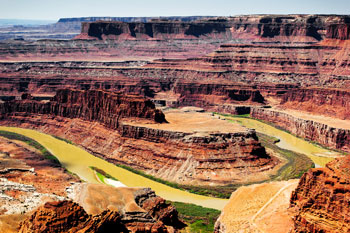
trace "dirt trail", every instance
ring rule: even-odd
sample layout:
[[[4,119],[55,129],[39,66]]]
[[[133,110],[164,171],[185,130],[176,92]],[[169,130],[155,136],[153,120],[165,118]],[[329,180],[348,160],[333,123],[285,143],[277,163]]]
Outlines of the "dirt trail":
[[[289,231],[293,225],[291,216],[288,210],[291,192],[295,189],[298,183],[298,180],[288,180],[290,181],[269,182],[271,183],[256,184],[240,188],[235,192],[232,195],[229,202],[225,207],[219,219],[220,224],[224,226],[226,232],[253,232],[284,233]]]

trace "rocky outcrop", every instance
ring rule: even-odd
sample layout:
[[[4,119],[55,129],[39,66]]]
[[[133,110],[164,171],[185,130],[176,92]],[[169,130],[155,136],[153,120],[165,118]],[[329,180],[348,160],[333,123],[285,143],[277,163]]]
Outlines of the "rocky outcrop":
[[[82,222],[86,221],[89,216],[85,212],[82,207],[70,201],[63,201],[61,202],[49,202],[44,205],[37,210],[31,215],[29,219],[21,223],[19,232],[64,232],[62,231],[68,232],[69,229],[76,227]]]
[[[340,150],[346,151],[350,151],[350,130],[346,129],[338,128],[330,126],[326,124],[311,120],[303,119],[297,117],[283,112],[268,109],[260,108],[252,108],[251,113],[251,117],[271,122],[284,129],[289,131],[293,134],[298,136],[309,140],[314,141],[328,147]]]
[[[154,191],[148,188],[146,189],[140,189],[134,193],[135,201],[140,207],[144,209],[155,219],[162,222],[166,225],[172,226],[176,229],[181,229],[186,226],[183,222],[179,220],[177,210],[172,205],[168,203],[162,198],[156,195]]]
[[[132,118],[132,117],[148,119],[159,123],[166,122],[164,115],[160,110],[157,110],[152,102],[136,96],[125,96],[119,93],[115,94],[99,90],[81,91],[77,90],[63,89],[58,91],[51,101],[47,102],[32,101],[28,100],[20,101],[11,101],[0,104],[0,110],[2,117],[16,113],[35,114],[47,114],[71,118],[81,118],[90,121],[97,121],[113,129],[119,128],[120,119],[125,118]]]
[[[174,94],[179,96],[176,102],[172,102],[170,105],[175,106],[195,106],[204,108],[207,110],[213,110],[218,112],[222,105],[227,104],[262,104],[266,102],[264,98],[259,91],[247,85],[236,85],[207,83],[181,82],[183,83],[178,82],[173,86],[172,90]],[[235,110],[231,110],[232,113]],[[228,112],[227,110],[222,112]]]
[[[329,116],[344,119],[350,119],[350,92],[346,90],[337,89],[315,88],[298,88],[294,89],[289,89],[286,93],[282,95],[281,105],[286,108],[296,109]]]
[[[350,211],[349,204],[350,199],[349,195],[350,189],[350,185],[349,181],[350,177],[349,169],[350,163],[349,157],[338,159],[327,164],[325,168],[312,169],[303,175],[296,190],[292,194],[290,205],[295,211],[294,222],[294,232],[349,232],[350,230],[350,219],[349,215]]]
[[[48,202],[37,210],[26,220],[21,223],[19,233],[34,232],[102,232],[159,232],[168,232],[166,226],[161,222],[156,222],[152,223],[146,222],[137,222],[137,220],[131,221],[134,226],[132,227],[127,227],[128,224],[123,223],[121,215],[118,212],[109,210],[104,211],[100,214],[96,215],[88,215],[82,207],[71,201],[65,201],[61,202]]]
[[[85,184],[76,185],[71,187],[73,201],[48,202],[35,211],[25,220],[20,225],[20,232],[24,233],[27,232],[176,232],[186,226],[179,218],[177,210],[163,199],[156,195],[155,192],[148,188],[143,189],[135,188],[117,188],[100,184]],[[72,202],[76,200],[80,203]]]

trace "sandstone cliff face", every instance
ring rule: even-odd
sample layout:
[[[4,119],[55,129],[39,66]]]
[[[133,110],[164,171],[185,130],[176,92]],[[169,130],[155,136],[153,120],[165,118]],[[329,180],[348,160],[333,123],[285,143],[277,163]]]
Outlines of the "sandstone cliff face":
[[[229,31],[228,26],[222,23],[209,20],[205,22],[195,22],[163,21],[156,21],[145,23],[133,23],[117,22],[103,21],[82,23],[82,27],[81,34],[76,38],[80,39],[85,38],[110,39],[134,39],[132,38],[143,39],[153,38],[162,39],[178,39],[193,38],[209,36],[213,38],[225,38],[230,35],[226,35]]]
[[[325,168],[312,169],[303,175],[296,190],[292,194],[290,206],[295,210],[294,223],[294,232],[350,232],[350,220],[349,216],[350,208],[349,204],[350,198],[348,194],[350,190],[349,175],[349,168],[350,162],[349,157],[330,162]]]
[[[282,95],[281,104],[282,105],[287,108],[302,110],[315,113],[320,113],[324,115],[345,119],[350,119],[350,92],[346,90],[342,90],[321,88],[298,88],[289,90],[284,94]]]
[[[262,104],[265,102],[264,98],[259,91],[249,86],[231,85],[226,84],[194,83],[185,82],[181,83],[177,83],[173,86],[172,90],[175,95],[179,95],[177,102],[173,105],[182,106],[193,106],[202,107],[208,110],[212,106],[221,105],[226,103],[247,104]]]
[[[216,18],[199,20],[191,22],[167,21],[154,21],[146,23],[132,23],[104,21],[82,23],[82,32],[77,38],[81,39],[86,38],[109,39],[145,39],[149,38],[166,39],[196,38],[200,37],[223,38],[265,39],[276,38],[280,40],[293,41],[295,37],[304,42],[309,41],[317,41],[321,40],[327,35],[328,38],[341,39],[347,39],[348,35],[346,29],[349,20],[348,16],[303,15],[262,15],[258,16],[242,16],[223,18]]]
[[[165,122],[165,118],[163,113],[155,108],[154,104],[150,101],[136,96],[126,96],[119,94],[115,94],[99,90],[82,91],[66,89],[63,89],[58,91],[51,101],[45,103],[37,101],[26,100],[22,101],[13,101],[0,104],[0,110],[2,117],[19,112],[30,114],[50,114],[55,116],[59,116],[71,118],[81,118],[90,121],[97,121],[110,127],[115,129],[118,128],[120,119],[133,117],[149,119],[159,123]]]
[[[283,128],[300,137],[308,139],[319,143],[328,147],[345,151],[350,151],[350,130],[332,127],[328,125],[318,122],[310,120],[301,119],[288,114],[282,112],[259,108],[253,108],[251,111],[251,117],[274,123],[279,126]]]
[[[350,17],[348,16],[341,19],[337,22],[332,22],[327,28],[326,37],[329,38],[344,40],[346,40],[350,39]]]

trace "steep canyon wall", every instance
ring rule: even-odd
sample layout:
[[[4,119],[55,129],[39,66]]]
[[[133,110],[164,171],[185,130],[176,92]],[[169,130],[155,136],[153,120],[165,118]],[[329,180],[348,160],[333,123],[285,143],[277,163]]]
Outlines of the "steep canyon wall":
[[[191,22],[169,21],[158,21],[133,23],[103,21],[91,22],[84,22],[82,25],[82,32],[77,38],[116,39],[145,39],[149,38],[166,39],[170,38],[174,39],[206,37],[231,39],[237,37],[253,39],[262,38],[268,39],[277,37],[280,41],[282,37],[285,41],[296,40],[290,38],[297,38],[297,40],[304,42],[312,42],[321,40],[325,38],[344,39],[349,39],[348,27],[349,21],[349,16],[321,15],[258,15],[252,16],[219,17],[210,19],[203,19]]]
[[[269,122],[271,122],[294,134],[298,136],[321,144],[331,148],[346,151],[350,151],[349,144],[350,146],[350,130],[348,129],[337,128],[332,126],[315,121],[306,119],[299,118],[295,116],[283,112],[260,108],[253,108],[251,111],[251,117],[259,119]]]

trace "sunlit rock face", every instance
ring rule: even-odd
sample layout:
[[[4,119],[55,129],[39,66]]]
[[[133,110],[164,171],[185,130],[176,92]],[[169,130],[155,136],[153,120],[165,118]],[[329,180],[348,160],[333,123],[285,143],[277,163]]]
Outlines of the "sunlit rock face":
[[[349,205],[349,197],[347,194],[350,188],[349,179],[349,170],[350,164],[349,157],[338,159],[329,163],[325,168],[312,169],[303,175],[296,190],[292,194],[290,206],[295,209],[296,213],[294,217],[294,232],[348,232],[350,228],[350,220],[347,214],[350,212]]]

